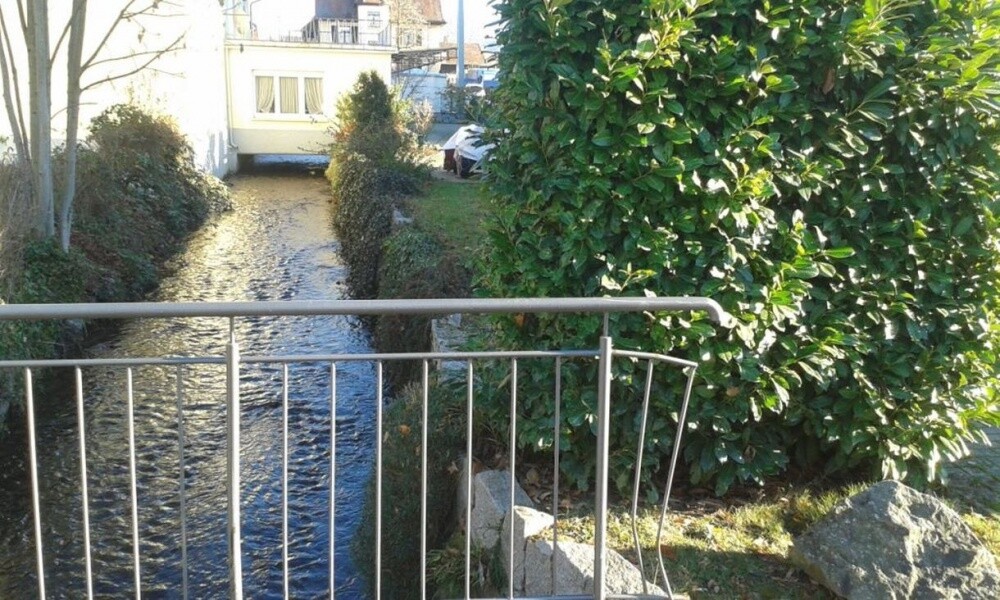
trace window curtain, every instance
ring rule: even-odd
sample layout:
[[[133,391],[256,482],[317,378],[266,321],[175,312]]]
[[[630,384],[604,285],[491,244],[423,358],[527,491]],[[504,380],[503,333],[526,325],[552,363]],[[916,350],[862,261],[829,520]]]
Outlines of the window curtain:
[[[257,103],[256,109],[258,113],[274,113],[274,82],[273,77],[267,76],[256,76]]]
[[[318,78],[305,78],[305,95],[306,113],[314,115],[323,113],[323,104],[322,79]]]
[[[296,114],[300,112],[299,105],[298,82],[298,78],[292,77],[279,77],[280,95],[280,111],[284,114]]]

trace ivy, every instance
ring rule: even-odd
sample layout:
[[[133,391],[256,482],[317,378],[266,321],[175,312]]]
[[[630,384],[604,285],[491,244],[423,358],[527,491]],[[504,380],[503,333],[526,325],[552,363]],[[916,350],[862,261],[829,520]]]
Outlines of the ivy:
[[[814,471],[867,473],[919,482],[944,478],[942,459],[961,455],[976,423],[1000,423],[996,390],[1000,245],[998,237],[1000,77],[1000,6],[986,0],[644,0],[510,0],[500,5],[500,78],[489,185],[495,205],[488,257],[480,267],[480,287],[493,296],[711,296],[735,317],[725,326],[712,325],[701,315],[623,316],[611,322],[618,346],[682,355],[702,362],[684,454],[693,483],[712,482],[720,494],[736,483],[759,482],[794,465]],[[594,319],[541,316],[524,321],[499,321],[500,337],[511,346],[593,347],[600,327]],[[585,394],[565,409],[565,472],[582,486],[593,466],[592,407]],[[621,365],[612,436],[625,447],[636,435],[633,366]],[[550,397],[525,396],[520,445],[544,449],[553,415]],[[662,374],[654,387],[655,419],[674,419],[681,385],[678,375]],[[654,471],[669,454],[672,428],[664,426],[649,442],[645,452]],[[594,374],[580,369],[569,376],[589,390]],[[614,455],[612,472],[627,470],[634,456]]]

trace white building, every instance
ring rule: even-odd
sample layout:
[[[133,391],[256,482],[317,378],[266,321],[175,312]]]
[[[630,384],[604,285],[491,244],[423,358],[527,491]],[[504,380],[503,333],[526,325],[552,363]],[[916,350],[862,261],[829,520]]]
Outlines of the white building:
[[[229,125],[235,152],[240,155],[271,154],[325,154],[330,140],[328,131],[334,118],[338,98],[350,90],[362,72],[374,70],[388,83],[391,75],[391,57],[395,49],[391,42],[389,7],[376,0],[346,0],[336,3],[317,0],[315,17],[299,31],[280,34],[270,39],[262,39],[255,24],[244,20],[242,10],[233,11],[226,44]]]
[[[160,16],[138,17],[113,25],[129,0],[89,1],[84,56],[95,53],[108,31],[114,28],[82,82],[93,86],[83,94],[81,112],[81,139],[90,120],[113,103],[132,102],[174,117],[194,148],[198,166],[220,176],[236,169],[238,154],[323,152],[338,97],[351,88],[361,72],[373,69],[389,82],[393,50],[389,7],[379,0],[346,0],[353,12],[312,36],[308,25],[320,23],[321,0],[317,0],[317,18],[301,30],[263,40],[252,18],[252,0],[173,0],[160,6]],[[63,48],[52,69],[53,139],[65,139],[66,72]],[[50,2],[51,43],[55,44],[69,15],[71,2]],[[23,93],[28,87],[24,47],[18,26],[10,29]],[[0,109],[0,140],[11,131],[6,112]],[[175,48],[159,57],[147,68],[142,68],[149,59],[166,48]]]

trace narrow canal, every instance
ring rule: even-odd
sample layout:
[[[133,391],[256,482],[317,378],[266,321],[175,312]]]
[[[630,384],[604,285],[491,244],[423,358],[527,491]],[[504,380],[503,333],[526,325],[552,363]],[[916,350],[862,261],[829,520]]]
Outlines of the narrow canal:
[[[220,365],[141,368],[134,371],[135,423],[138,463],[138,514],[143,595],[158,598],[178,598],[182,578],[177,401],[178,376],[183,387],[189,580],[191,598],[217,598],[227,596],[225,521],[225,373]],[[241,301],[344,298],[346,273],[330,225],[328,187],[315,164],[312,173],[280,163],[234,179],[234,209],[195,234],[152,300],[162,301]],[[331,396],[330,365],[294,364],[289,367],[289,543],[291,597],[325,597],[328,577]],[[132,545],[128,458],[125,369],[107,367],[83,371],[94,586],[96,596],[121,598],[133,596]],[[282,367],[276,364],[246,365],[241,376],[243,555],[247,598],[280,598],[282,593],[281,496],[282,450]],[[40,418],[38,433],[47,592],[57,598],[85,598],[83,522],[72,372],[52,375],[66,384],[38,399]],[[337,367],[336,452],[336,561],[338,597],[351,598],[362,595],[350,557],[350,540],[360,516],[363,490],[370,472],[374,424],[374,366],[350,362]],[[34,544],[25,437],[15,432],[0,443],[0,598],[26,598],[36,594]],[[370,338],[360,320],[345,317],[277,318],[237,319],[236,334],[244,355],[370,352]],[[88,349],[87,357],[223,356],[229,323],[222,319],[130,321],[113,338]]]

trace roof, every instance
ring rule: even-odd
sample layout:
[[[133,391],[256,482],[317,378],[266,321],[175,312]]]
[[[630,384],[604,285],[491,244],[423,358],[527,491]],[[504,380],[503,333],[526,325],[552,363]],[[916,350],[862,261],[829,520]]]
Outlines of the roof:
[[[490,63],[484,55],[480,45],[476,43],[465,43],[464,60],[467,67],[471,67],[484,66]],[[447,58],[442,64],[457,64],[457,46],[453,44],[441,46],[448,49]]]
[[[444,19],[440,0],[414,0],[415,4],[419,7],[421,13],[430,25],[437,25],[446,23],[446,20]]]
[[[315,0],[315,17],[319,18],[334,19],[356,19],[357,15],[356,0]]]

